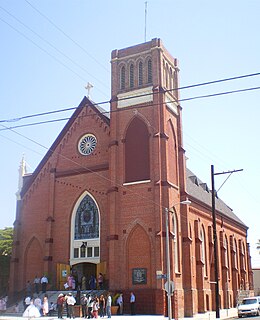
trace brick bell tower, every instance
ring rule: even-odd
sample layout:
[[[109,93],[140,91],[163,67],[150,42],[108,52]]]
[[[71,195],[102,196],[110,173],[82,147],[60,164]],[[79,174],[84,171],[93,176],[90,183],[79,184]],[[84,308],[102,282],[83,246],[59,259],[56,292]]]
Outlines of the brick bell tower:
[[[169,208],[180,201],[185,189],[185,169],[184,151],[182,147],[181,108],[178,103],[178,67],[177,60],[172,57],[164,47],[161,40],[156,38],[148,42],[112,52],[111,64],[112,68],[112,87],[111,112],[111,138],[109,147],[110,161],[110,175],[111,185],[108,192],[109,210],[108,259],[109,285],[111,290],[133,291],[138,292],[139,312],[148,313],[162,313],[165,300],[163,288],[164,280],[156,280],[156,271],[160,270],[166,274],[165,255],[165,207]],[[180,267],[179,262],[176,262],[172,253],[171,262],[176,272]],[[173,271],[172,277],[176,276]]]

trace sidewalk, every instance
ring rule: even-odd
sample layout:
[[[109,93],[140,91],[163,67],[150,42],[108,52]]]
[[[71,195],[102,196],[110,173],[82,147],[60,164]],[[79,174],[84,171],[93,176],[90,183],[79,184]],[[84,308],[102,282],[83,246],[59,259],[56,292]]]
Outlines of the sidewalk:
[[[129,315],[112,315],[111,319],[118,320],[167,320],[168,318],[161,315],[137,315],[133,316]],[[193,319],[198,320],[212,320],[216,319],[214,311],[209,313],[201,315],[197,315],[193,318],[180,318],[177,320],[189,320]],[[237,318],[237,314],[236,309],[230,309],[228,310],[221,310],[220,319],[235,319]],[[23,319],[27,319],[29,318],[24,318],[20,316],[14,316],[2,315],[1,314],[0,319],[11,320]],[[42,319],[51,320],[56,320],[59,318],[55,317],[41,317],[39,318],[33,318],[33,320],[44,320]],[[98,319],[102,319],[106,320],[107,318],[108,317],[102,318],[98,317]],[[76,318],[74,318],[78,320],[83,318],[77,317]],[[64,317],[64,319],[69,319],[65,317]]]

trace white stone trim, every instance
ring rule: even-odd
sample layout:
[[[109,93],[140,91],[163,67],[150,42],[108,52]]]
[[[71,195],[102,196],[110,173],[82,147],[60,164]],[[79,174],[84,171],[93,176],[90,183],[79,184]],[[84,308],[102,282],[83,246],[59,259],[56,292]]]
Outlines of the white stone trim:
[[[128,92],[118,94],[117,96],[119,100],[118,103],[117,107],[119,108],[123,108],[131,106],[145,103],[153,101],[153,90],[152,92],[153,87],[151,86],[145,88],[134,90],[132,90]]]

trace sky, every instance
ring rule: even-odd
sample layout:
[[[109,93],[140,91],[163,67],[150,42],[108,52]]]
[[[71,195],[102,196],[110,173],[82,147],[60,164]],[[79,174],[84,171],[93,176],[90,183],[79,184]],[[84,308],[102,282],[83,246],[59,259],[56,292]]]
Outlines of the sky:
[[[21,159],[25,156],[29,173],[35,169],[65,124],[65,120],[42,124],[34,123],[49,120],[70,118],[72,111],[18,120],[21,117],[63,109],[77,107],[82,99],[88,93],[85,87],[88,82],[92,83],[91,99],[98,103],[110,100],[110,59],[112,50],[124,48],[160,37],[171,55],[179,60],[181,87],[218,80],[260,73],[260,16],[260,0],[220,0],[216,1],[170,0],[148,0],[145,16],[145,0],[0,0],[0,37],[1,41],[0,60],[0,144],[1,148],[0,167],[1,186],[0,199],[0,228],[11,226],[15,220],[16,200],[15,194],[18,188],[18,170]],[[256,75],[209,85],[180,90],[183,122],[183,134],[188,166],[199,178],[211,187],[210,166],[214,165],[215,172],[243,169],[243,171],[232,174],[221,188],[228,175],[215,176],[215,186],[218,191],[218,196],[230,206],[234,212],[248,227],[248,240],[250,244],[253,267],[260,267],[260,256],[256,249],[256,243],[260,237],[259,228],[260,201],[258,196],[260,152],[259,148],[260,90],[251,88],[260,87],[260,75]],[[223,95],[215,94],[239,90],[249,88],[253,90]],[[26,124],[35,124],[30,126],[8,129],[8,128]],[[187,100],[186,99],[206,95],[214,96]],[[101,105],[108,109],[108,105]]]

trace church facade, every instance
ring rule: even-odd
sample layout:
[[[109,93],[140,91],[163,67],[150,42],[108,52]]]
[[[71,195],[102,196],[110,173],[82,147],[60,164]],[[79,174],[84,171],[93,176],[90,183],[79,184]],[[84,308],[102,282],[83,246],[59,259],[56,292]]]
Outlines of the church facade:
[[[169,214],[170,274],[174,284],[173,308],[179,317],[190,316],[215,309],[215,275],[212,216],[211,212],[211,191],[198,177],[186,168],[182,134],[182,109],[179,103],[178,61],[170,55],[159,38],[148,42],[112,52],[111,61],[112,82],[110,112],[104,110],[85,96],[34,172],[29,175],[24,175],[21,189],[18,197],[16,219],[14,223],[14,240],[10,274],[10,295],[14,294],[24,289],[27,281],[33,281],[34,277],[46,274],[50,281],[49,288],[63,290],[67,275],[71,273],[77,275],[80,284],[82,277],[96,276],[101,272],[104,276],[106,289],[112,292],[124,292],[126,311],[130,291],[135,292],[137,313],[162,314],[166,312],[167,302],[164,287],[165,280],[159,278],[158,274],[167,274],[165,214]],[[216,225],[218,244],[219,296],[221,308],[234,308],[241,288],[251,290],[253,286],[249,247],[247,240],[247,227],[226,204],[216,197]],[[179,204],[187,199],[192,202],[187,205]]]

